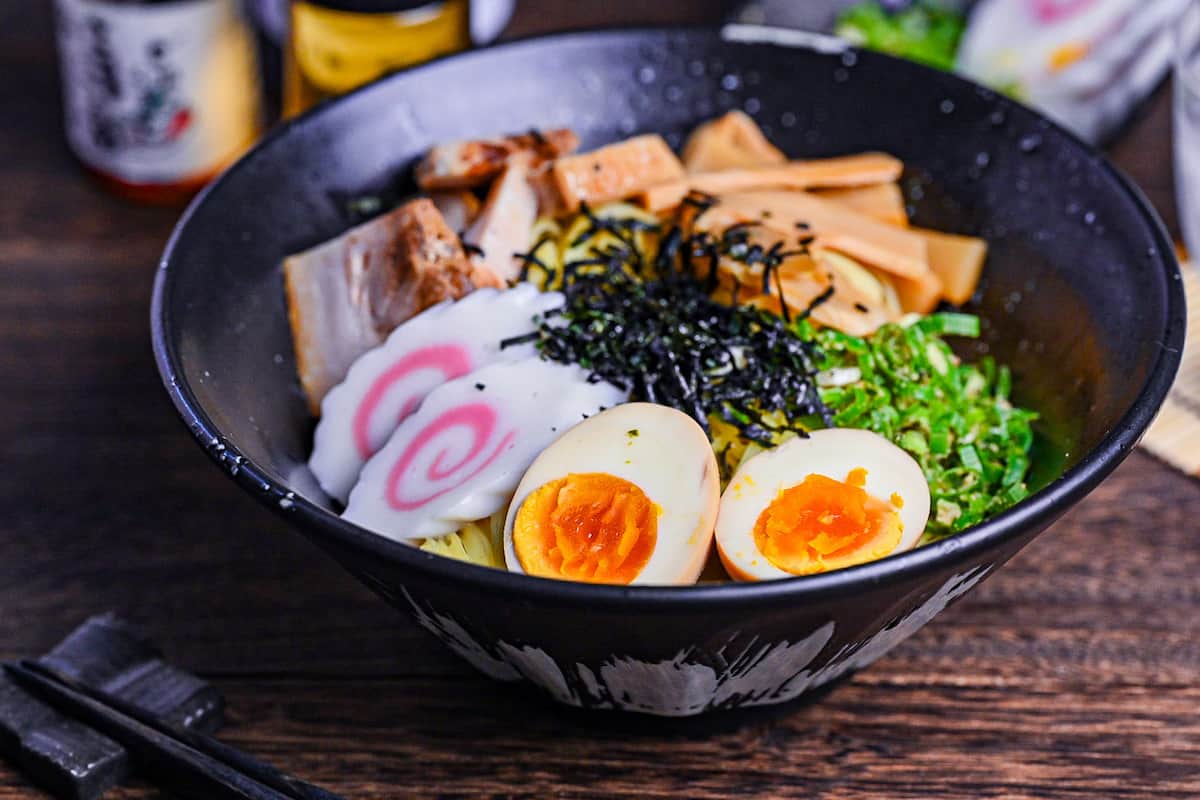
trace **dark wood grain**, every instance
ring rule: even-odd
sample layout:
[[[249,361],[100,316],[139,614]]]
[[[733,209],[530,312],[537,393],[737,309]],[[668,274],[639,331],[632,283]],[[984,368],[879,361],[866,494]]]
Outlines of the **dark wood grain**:
[[[0,4],[0,476],[0,659],[37,653],[91,613],[112,607],[152,629],[172,659],[215,680],[230,700],[229,741],[347,797],[516,796],[722,797],[737,793],[820,798],[1111,798],[1200,797],[1200,487],[1137,453],[1103,486],[971,595],[877,665],[815,702],[760,713],[677,722],[575,712],[477,676],[234,488],[194,447],[164,397],[150,355],[146,315],[154,265],[177,211],[135,207],[109,197],[83,177],[63,146],[46,4]],[[1169,94],[1158,93],[1110,151],[1174,225],[1169,144]],[[526,3],[513,27],[521,33],[612,20],[714,19],[723,3]],[[0,800],[41,796],[0,763]],[[152,787],[134,784],[111,795],[120,798],[158,797]]]

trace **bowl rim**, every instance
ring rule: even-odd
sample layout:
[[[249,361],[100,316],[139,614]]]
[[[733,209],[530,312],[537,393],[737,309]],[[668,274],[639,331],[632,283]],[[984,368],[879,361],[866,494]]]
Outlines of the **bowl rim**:
[[[492,53],[591,37],[616,41],[654,36],[699,37],[727,44],[810,50],[823,55],[853,51],[862,59],[893,61],[976,91],[995,93],[961,76],[849,45],[835,37],[764,25],[732,24],[717,26],[669,25],[589,28],[519,38],[442,57],[381,78],[317,106],[292,120],[279,124],[193,199],[174,226],[156,271],[150,313],[152,344],[156,365],[171,401],[201,448],[240,485],[263,504],[288,518],[321,547],[325,538],[435,580],[464,582],[476,593],[518,596],[528,600],[618,610],[653,605],[667,610],[719,604],[726,607],[830,597],[860,586],[874,587],[912,579],[928,571],[949,569],[1052,522],[1108,476],[1130,453],[1168,395],[1181,359],[1186,313],[1180,268],[1163,222],[1140,189],[1095,148],[1034,110],[1008,97],[996,96],[999,102],[1022,109],[1079,150],[1132,200],[1165,268],[1161,278],[1166,308],[1155,361],[1133,403],[1101,441],[1056,479],[1003,513],[949,538],[882,559],[821,574],[757,582],[670,586],[619,586],[547,579],[471,564],[431,554],[350,523],[306,499],[239,452],[207,415],[183,374],[180,359],[168,335],[171,319],[165,300],[181,238],[208,196],[239,172],[256,154],[316,117],[396,80],[410,80],[446,61],[489,57]]]

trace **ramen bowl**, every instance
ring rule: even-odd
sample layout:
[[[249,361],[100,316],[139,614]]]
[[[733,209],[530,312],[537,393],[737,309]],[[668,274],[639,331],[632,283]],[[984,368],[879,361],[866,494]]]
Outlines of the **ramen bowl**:
[[[1184,300],[1171,243],[1147,202],[1102,156],[1032,111],[965,80],[881,55],[852,50],[836,40],[769,28],[734,26],[718,30],[645,29],[555,35],[462,54],[386,78],[282,126],[208,188],[184,214],[163,256],[154,291],[152,326],[157,363],[173,403],[202,448],[234,482],[281,516],[377,593],[489,677],[530,681],[564,704],[676,716],[788,701],[875,661],[981,582],[1097,485],[1128,454],[1162,403],[1178,365],[1184,330]],[[983,316],[984,333],[968,356],[985,349],[1014,368],[1016,399],[1043,413],[1031,496],[1009,510],[952,538],[861,566],[779,581],[682,587],[622,587],[547,580],[460,563],[371,533],[341,519],[306,467],[313,427],[296,375],[280,267],[281,258],[329,238],[349,227],[345,200],[355,195],[406,192],[413,161],[437,141],[533,128],[573,127],[588,148],[640,132],[660,132],[675,146],[696,124],[734,107],[744,109],[792,157],[817,157],[868,150],[888,151],[906,162],[905,189],[918,224],[987,238],[991,249],[981,288],[968,309]]]

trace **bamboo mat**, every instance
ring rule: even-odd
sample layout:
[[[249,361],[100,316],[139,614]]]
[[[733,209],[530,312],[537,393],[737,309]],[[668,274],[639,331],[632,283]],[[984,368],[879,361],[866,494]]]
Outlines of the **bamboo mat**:
[[[1140,444],[1152,454],[1186,474],[1200,477],[1200,322],[1196,318],[1200,313],[1200,271],[1195,264],[1184,263],[1182,270],[1189,314],[1183,356],[1176,380],[1161,410]]]

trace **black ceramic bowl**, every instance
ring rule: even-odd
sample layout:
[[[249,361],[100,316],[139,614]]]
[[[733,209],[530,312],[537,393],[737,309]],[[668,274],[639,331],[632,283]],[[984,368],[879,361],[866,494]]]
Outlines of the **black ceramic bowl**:
[[[832,40],[770,29],[738,27],[715,31],[649,30],[558,35],[461,55],[385,79],[281,128],[235,166],[190,207],[173,235],[157,276],[152,313],[154,348],[167,390],[196,439],[237,484],[279,513],[364,582],[488,675],[505,680],[528,679],[565,704],[673,715],[784,701],[874,661],[990,574],[1105,477],[1128,453],[1159,408],[1177,367],[1184,330],[1184,298],[1170,240],[1139,193],[1097,153],[1027,109],[965,81],[888,57],[846,49]],[[822,575],[762,583],[675,588],[600,586],[551,581],[466,565],[381,538],[340,520],[305,468],[313,428],[296,380],[279,265],[283,256],[333,236],[347,227],[343,198],[400,182],[413,159],[438,140],[496,132],[572,125],[589,147],[644,131],[662,132],[675,144],[700,121],[734,107],[747,110],[792,157],[822,156],[874,149],[895,153],[911,167],[905,182],[920,224],[987,237],[992,251],[975,308],[987,322],[983,346],[1016,369],[1018,397],[1045,413],[1044,472],[1066,470],[1017,507],[957,537],[877,562]]]

